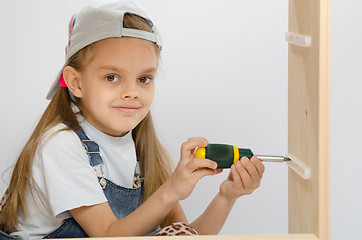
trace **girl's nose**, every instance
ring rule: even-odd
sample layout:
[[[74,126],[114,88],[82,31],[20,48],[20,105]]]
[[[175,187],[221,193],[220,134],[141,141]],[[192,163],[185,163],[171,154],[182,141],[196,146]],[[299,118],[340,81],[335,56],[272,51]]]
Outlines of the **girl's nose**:
[[[126,83],[124,84],[123,84],[121,92],[121,97],[125,99],[136,99],[140,97],[139,91],[136,83]]]

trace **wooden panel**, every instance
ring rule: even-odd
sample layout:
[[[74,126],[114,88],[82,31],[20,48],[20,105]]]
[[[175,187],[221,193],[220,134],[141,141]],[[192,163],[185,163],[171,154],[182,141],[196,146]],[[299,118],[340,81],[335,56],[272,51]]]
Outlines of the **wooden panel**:
[[[230,235],[220,236],[216,235],[196,236],[174,236],[172,237],[170,236],[165,239],[170,240],[178,240],[182,239],[191,240],[243,240],[318,240],[318,239],[315,235],[311,234],[288,234],[286,235],[244,235],[240,236],[236,235]],[[127,237],[123,238],[93,238],[99,240],[105,239],[103,240],[113,240],[117,239],[122,240],[138,240],[157,239],[161,239],[164,237]],[[77,239],[72,239],[75,240]]]
[[[288,151],[313,170],[311,179],[305,181],[290,169],[288,174],[289,187],[289,233],[313,233],[320,239],[329,239],[329,144],[329,72],[330,62],[329,58],[330,46],[330,0],[289,0],[289,32],[297,33],[312,36],[312,47],[306,48],[289,44],[288,81],[289,100],[288,111]]]

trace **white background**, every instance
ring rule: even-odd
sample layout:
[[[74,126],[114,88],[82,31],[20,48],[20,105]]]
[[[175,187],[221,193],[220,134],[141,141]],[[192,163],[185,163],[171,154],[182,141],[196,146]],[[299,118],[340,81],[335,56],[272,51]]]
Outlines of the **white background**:
[[[191,136],[202,136],[215,143],[227,143],[251,149],[257,154],[287,154],[287,44],[284,40],[284,35],[288,28],[288,0],[201,1],[187,0],[178,1],[156,0],[139,0],[163,34],[164,46],[156,96],[152,110],[160,138],[177,163],[180,145]],[[1,85],[0,104],[1,114],[0,137],[0,173],[4,173],[0,182],[0,194],[5,191],[10,171],[4,172],[12,165],[47,104],[45,96],[53,80],[64,62],[64,47],[67,41],[67,26],[71,15],[89,0],[69,0],[57,1],[37,0],[31,1],[0,1],[0,73]],[[331,239],[359,239],[362,234],[361,222],[362,212],[361,170],[362,166],[360,150],[362,146],[362,113],[361,80],[362,32],[362,3],[356,0],[336,1],[332,3],[331,89]],[[221,234],[268,234],[287,233],[287,168],[284,164],[268,163],[261,187],[250,196],[243,197],[238,200]],[[190,198],[182,202],[189,221],[194,220],[203,210],[217,192],[220,184],[227,175],[226,171],[218,176],[205,178],[197,186]]]

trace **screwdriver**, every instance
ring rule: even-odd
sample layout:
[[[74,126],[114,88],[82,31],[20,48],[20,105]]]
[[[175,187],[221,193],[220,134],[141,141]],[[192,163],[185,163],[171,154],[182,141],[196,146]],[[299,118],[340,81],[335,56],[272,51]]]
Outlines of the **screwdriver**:
[[[206,158],[214,161],[218,163],[218,168],[230,168],[232,164],[239,160],[244,156],[250,159],[254,155],[251,149],[241,148],[232,145],[224,144],[208,144],[208,146],[203,148],[199,148],[194,152],[195,158]],[[264,162],[283,162],[292,160],[289,157],[281,156],[259,155],[255,156]]]

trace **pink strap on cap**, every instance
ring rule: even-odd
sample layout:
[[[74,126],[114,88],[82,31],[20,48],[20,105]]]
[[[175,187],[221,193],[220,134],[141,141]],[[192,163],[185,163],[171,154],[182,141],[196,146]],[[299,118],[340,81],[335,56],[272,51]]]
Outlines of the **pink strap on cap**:
[[[59,83],[59,87],[66,87],[67,89],[67,86],[64,80],[63,75],[61,75]]]

